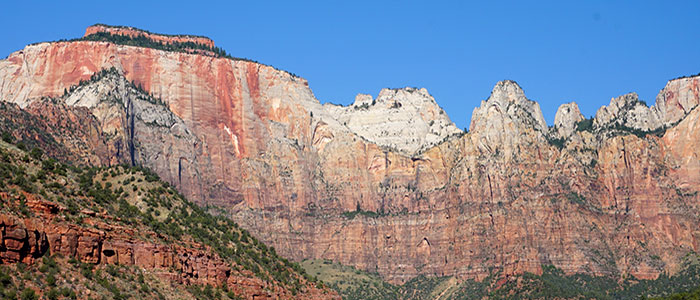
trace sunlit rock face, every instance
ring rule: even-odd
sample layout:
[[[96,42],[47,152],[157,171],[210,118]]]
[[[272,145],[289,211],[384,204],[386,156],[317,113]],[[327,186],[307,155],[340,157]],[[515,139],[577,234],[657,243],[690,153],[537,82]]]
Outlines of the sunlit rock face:
[[[694,76],[681,78],[669,81],[665,87],[660,92],[656,98],[656,102],[653,108],[657,113],[664,126],[672,126],[686,117],[700,102],[700,77]]]
[[[493,267],[506,273],[539,272],[542,264],[552,264],[570,273],[625,275],[652,278],[663,272],[675,272],[684,253],[699,250],[699,213],[700,166],[697,159],[698,77],[670,80],[651,109],[636,101],[634,95],[623,96],[599,111],[590,132],[573,129],[582,118],[574,103],[562,107],[552,130],[547,127],[538,104],[528,99],[515,81],[497,82],[489,98],[473,111],[470,132],[462,135],[424,89],[382,90],[376,99],[361,95],[351,107],[320,105],[305,80],[274,68],[252,62],[98,42],[50,42],[30,46],[0,61],[0,98],[27,108],[44,96],[56,97],[68,107],[83,107],[93,114],[103,137],[110,146],[100,154],[118,162],[135,161],[153,169],[195,202],[223,207],[231,217],[285,256],[295,259],[326,258],[381,274],[393,283],[404,282],[418,275],[456,275],[461,278],[484,278]],[[71,86],[88,79],[96,72],[114,66],[119,76],[69,92]],[[619,131],[607,134],[623,116],[627,127],[644,131],[671,125],[661,136]],[[165,104],[140,103],[126,86],[131,82]],[[100,98],[111,93],[134,104],[132,111],[123,104],[109,104]],[[132,142],[135,155],[123,155],[125,145],[115,145],[116,141]],[[561,148],[549,142],[554,133],[564,140]]]
[[[597,112],[593,122],[594,126],[601,128],[616,127],[624,126],[624,127],[637,129],[645,131],[650,131],[661,127],[663,123],[656,109],[647,107],[645,103],[639,101],[637,93],[631,93],[611,99],[610,105],[601,107]]]
[[[474,109],[470,125],[471,141],[482,151],[492,153],[502,153],[509,158],[517,154],[524,143],[541,142],[548,131],[546,123],[540,109],[539,104],[526,98],[524,92],[516,82],[510,80],[506,80],[497,83],[488,99],[481,102],[480,106]]]
[[[578,106],[575,102],[569,102],[571,103],[562,104],[558,109],[555,116],[554,125],[554,132],[550,133],[560,138],[568,138],[573,134],[577,127],[577,123],[585,119],[585,118],[581,113]]]
[[[618,127],[624,127],[648,132],[661,129],[665,129],[673,126],[686,117],[699,103],[700,87],[698,83],[698,77],[691,77],[687,78],[681,78],[669,81],[665,88],[661,90],[656,99],[656,103],[649,108],[645,102],[639,100],[637,93],[630,93],[611,99],[610,105],[601,107],[597,112],[593,122],[595,126],[601,128]]]
[[[444,111],[438,105],[426,89],[403,88],[401,89],[382,89],[375,100],[369,95],[359,93],[352,105],[346,107],[329,104],[324,105],[334,118],[346,126],[353,132],[369,141],[379,145],[407,155],[411,155],[435,145],[454,135],[462,133],[450,120]]]

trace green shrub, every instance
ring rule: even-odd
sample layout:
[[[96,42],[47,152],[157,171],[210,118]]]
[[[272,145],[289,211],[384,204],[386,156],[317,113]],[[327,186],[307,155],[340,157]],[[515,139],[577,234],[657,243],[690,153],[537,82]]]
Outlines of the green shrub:
[[[8,132],[4,131],[3,133],[2,131],[2,140],[7,143],[11,143],[10,144],[14,142],[14,137]]]
[[[46,298],[50,300],[54,300],[58,299],[59,295],[60,295],[59,291],[54,288],[52,288],[45,294],[46,296]]]
[[[43,154],[43,150],[37,147],[34,147],[30,152],[31,157],[35,159],[36,160],[40,160]]]
[[[593,128],[593,118],[589,118],[580,121],[576,123],[576,131],[587,131],[591,132]]]
[[[37,300],[38,298],[38,294],[37,296],[33,289],[27,288],[25,288],[22,292],[20,298],[22,300]]]
[[[560,150],[563,149],[566,141],[566,139],[562,138],[548,138],[548,142],[552,145],[556,147]]]

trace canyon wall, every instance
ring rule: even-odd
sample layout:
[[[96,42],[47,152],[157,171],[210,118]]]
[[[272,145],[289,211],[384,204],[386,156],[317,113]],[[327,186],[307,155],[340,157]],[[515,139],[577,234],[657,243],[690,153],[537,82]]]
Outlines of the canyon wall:
[[[359,96],[358,109],[319,104],[305,80],[269,66],[246,61],[98,42],[75,41],[34,44],[0,61],[0,98],[26,109],[50,96],[69,106],[81,106],[93,112],[105,140],[133,142],[135,155],[123,155],[124,144],[106,148],[100,163],[133,163],[150,167],[196,203],[223,207],[232,218],[283,255],[297,259],[326,258],[381,274],[392,282],[399,283],[421,274],[481,279],[495,268],[509,274],[541,271],[541,264],[552,264],[572,274],[577,272],[646,278],[677,269],[680,257],[699,248],[700,230],[698,140],[698,76],[670,81],[651,108],[637,102],[634,94],[617,98],[597,113],[589,130],[578,130],[577,122],[583,120],[575,103],[567,104],[557,114],[554,128],[548,128],[537,103],[527,99],[521,88],[513,81],[498,82],[487,100],[474,110],[469,133],[459,132],[425,91],[419,102],[406,93],[410,89],[396,90],[397,96],[383,90],[375,102],[387,107],[373,107],[371,97]],[[136,100],[121,88],[131,81],[165,106],[127,106]],[[114,67],[119,76],[82,88],[70,89],[100,70]],[[403,109],[389,128],[370,109]],[[117,106],[103,104],[105,95],[115,95],[123,102]],[[401,128],[410,118],[421,124],[406,134]],[[140,116],[140,125],[128,123],[129,116]],[[429,112],[418,119],[410,112]]]

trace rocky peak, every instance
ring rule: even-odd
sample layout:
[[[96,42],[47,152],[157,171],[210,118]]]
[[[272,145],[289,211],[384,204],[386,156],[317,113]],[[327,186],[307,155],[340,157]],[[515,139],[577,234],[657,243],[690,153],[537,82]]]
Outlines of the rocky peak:
[[[653,108],[658,115],[664,126],[669,127],[680,121],[693,109],[700,103],[700,75],[678,78],[669,81],[663,89],[659,93],[656,98],[656,103]]]
[[[608,106],[604,105],[597,110],[595,119],[594,120],[594,124],[599,127],[603,126],[611,122],[616,119],[622,114],[626,113],[637,105],[639,101],[637,93],[629,93],[613,98],[612,97]]]
[[[645,102],[640,101],[636,93],[629,93],[612,99],[608,106],[603,106],[599,108],[593,121],[594,127],[599,129],[608,128],[629,128],[646,131],[651,131],[660,128],[662,124],[659,119],[658,114],[655,109],[648,108]]]
[[[510,151],[515,144],[519,144],[521,140],[532,134],[540,137],[547,133],[548,129],[538,103],[527,99],[519,85],[515,81],[505,80],[497,83],[488,99],[481,102],[480,106],[474,109],[470,126],[470,131],[475,144],[482,150],[490,152],[499,147],[504,147]]]
[[[614,128],[632,129],[649,132],[674,126],[700,104],[700,75],[691,77],[684,77],[670,80],[657,96],[655,105],[648,107],[644,102],[640,101],[636,93],[630,93],[612,99],[609,105],[601,107],[597,112],[594,121],[594,125],[597,129]]]
[[[324,106],[335,119],[355,133],[370,141],[382,146],[396,149],[404,154],[411,155],[425,148],[438,143],[451,135],[463,132],[455,126],[444,111],[437,104],[434,99],[425,88],[401,88],[399,89],[382,89],[377,98],[373,99],[370,95],[362,94],[357,95],[354,104],[347,107],[328,105]]]
[[[578,106],[575,102],[569,102],[561,105],[558,109],[555,116],[554,126],[555,130],[553,133],[559,138],[565,138],[570,136],[574,132],[576,128],[576,124],[580,121],[584,120],[585,118],[581,113]]]
[[[215,47],[214,41],[206,37],[189,35],[177,35],[157,34],[133,27],[123,26],[113,26],[101,24],[97,24],[88,27],[84,36],[87,36],[100,33],[106,33],[114,35],[122,35],[132,37],[142,36],[155,41],[168,44],[190,42],[207,46],[211,48]]]
[[[474,112],[478,114],[485,109],[494,109],[498,112],[503,113],[524,123],[531,125],[536,129],[543,132],[547,131],[547,126],[538,103],[527,99],[521,87],[515,81],[509,80],[504,80],[497,83],[494,87],[489,98],[481,103],[480,108],[475,108]],[[478,125],[473,116],[470,130],[475,130],[471,126]]]
[[[494,87],[488,100],[491,101],[501,101],[505,100],[509,101],[513,101],[518,99],[525,98],[524,92],[520,86],[515,81],[511,80],[504,80],[498,82]]]

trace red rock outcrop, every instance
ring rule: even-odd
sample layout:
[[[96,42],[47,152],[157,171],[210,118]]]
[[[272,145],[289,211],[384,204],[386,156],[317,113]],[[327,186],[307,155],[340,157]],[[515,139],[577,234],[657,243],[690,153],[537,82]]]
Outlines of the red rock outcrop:
[[[31,141],[29,147],[39,146],[50,156],[60,160],[92,165],[109,165],[118,161],[109,155],[116,152],[113,146],[105,142],[99,123],[89,110],[46,101],[36,101],[23,110],[16,105],[4,102],[0,111],[0,130],[10,133],[15,140]]]
[[[182,284],[208,284],[214,286],[226,285],[235,293],[250,299],[300,299],[321,299],[334,298],[334,294],[325,294],[320,290],[310,287],[305,294],[295,295],[280,287],[256,277],[249,271],[233,272],[229,264],[207,247],[190,241],[171,244],[159,244],[152,241],[138,239],[134,228],[105,223],[100,219],[107,217],[93,212],[85,212],[96,217],[86,218],[82,222],[91,226],[80,226],[64,220],[57,214],[65,208],[54,203],[36,199],[32,194],[24,194],[28,199],[27,206],[39,216],[33,217],[24,217],[4,213],[0,215],[0,264],[21,262],[27,264],[32,264],[48,253],[73,257],[85,263],[96,264],[116,264],[143,268],[163,278]],[[13,201],[4,193],[0,197],[4,202]]]
[[[638,137],[627,132],[610,133],[574,131],[570,123],[562,149],[551,143],[538,104],[528,100],[515,82],[499,82],[491,97],[474,111],[471,132],[409,157],[366,141],[333,118],[316,100],[304,79],[252,62],[96,42],[45,43],[29,46],[0,62],[0,98],[24,107],[43,96],[61,96],[64,90],[104,68],[115,67],[127,78],[166,102],[169,108],[196,137],[195,161],[183,172],[179,159],[151,160],[171,154],[162,149],[190,149],[185,145],[162,146],[163,140],[142,139],[143,164],[152,168],[197,203],[224,206],[234,219],[282,254],[296,259],[325,258],[379,273],[392,282],[403,282],[417,275],[456,275],[462,278],[486,276],[492,266],[506,273],[539,272],[542,264],[552,264],[569,272],[617,275],[628,274],[650,279],[665,271],[674,271],[684,253],[700,250],[699,181],[695,126],[700,116],[685,103],[697,103],[697,77],[670,81],[664,92],[663,102],[656,111],[668,111],[662,120],[674,120],[680,113],[671,108],[682,105],[684,118],[661,138],[651,135]]]
[[[85,36],[98,33],[107,33],[115,35],[122,35],[132,37],[142,36],[155,41],[167,44],[189,42],[204,45],[211,48],[215,47],[214,41],[206,37],[187,35],[175,35],[155,34],[136,28],[125,26],[112,26],[100,24],[96,24],[88,27],[85,32]]]

